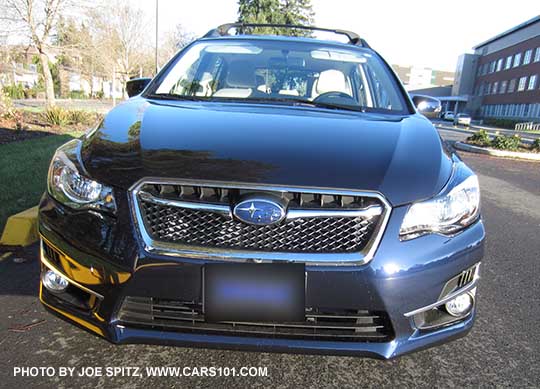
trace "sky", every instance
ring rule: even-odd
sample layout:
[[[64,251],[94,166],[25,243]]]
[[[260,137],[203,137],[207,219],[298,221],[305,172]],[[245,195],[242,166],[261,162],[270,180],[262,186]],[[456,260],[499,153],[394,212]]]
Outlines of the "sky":
[[[459,54],[472,51],[473,46],[484,41],[497,34],[540,14],[540,2],[532,0],[453,0],[449,1],[423,0],[312,0],[315,16],[315,25],[322,27],[347,29],[356,32],[361,36],[391,64],[424,66],[439,70],[454,71]],[[160,34],[173,29],[177,24],[181,24],[185,30],[199,36],[214,27],[237,19],[237,0],[159,0],[159,26]],[[129,1],[142,8],[153,23],[155,12],[155,0],[131,0]]]

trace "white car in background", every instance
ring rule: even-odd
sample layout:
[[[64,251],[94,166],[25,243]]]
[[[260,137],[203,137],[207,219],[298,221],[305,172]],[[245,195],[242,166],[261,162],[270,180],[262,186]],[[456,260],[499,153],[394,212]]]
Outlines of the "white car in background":
[[[446,111],[441,114],[441,118],[446,121],[452,121],[454,118],[454,112],[452,111]]]
[[[463,125],[469,127],[471,123],[471,116],[465,113],[458,113],[460,114],[455,115],[453,119],[453,124],[456,125]]]

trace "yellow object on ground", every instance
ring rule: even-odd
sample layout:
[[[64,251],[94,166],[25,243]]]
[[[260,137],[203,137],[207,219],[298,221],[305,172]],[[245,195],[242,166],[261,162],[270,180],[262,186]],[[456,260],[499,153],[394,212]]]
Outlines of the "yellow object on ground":
[[[37,225],[38,207],[36,206],[9,217],[0,240],[0,245],[27,246],[38,240],[38,232]]]

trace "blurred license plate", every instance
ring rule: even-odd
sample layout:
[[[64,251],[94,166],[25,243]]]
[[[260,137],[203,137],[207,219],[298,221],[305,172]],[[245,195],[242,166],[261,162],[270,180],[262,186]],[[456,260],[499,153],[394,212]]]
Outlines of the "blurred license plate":
[[[305,264],[259,264],[229,263],[227,264],[206,264],[204,271],[204,305],[205,319],[212,322],[221,321],[267,322],[296,322],[305,320]]]

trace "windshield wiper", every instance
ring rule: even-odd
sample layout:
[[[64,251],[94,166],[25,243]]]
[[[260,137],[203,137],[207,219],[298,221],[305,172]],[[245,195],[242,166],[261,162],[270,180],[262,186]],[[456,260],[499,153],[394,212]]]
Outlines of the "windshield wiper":
[[[252,97],[243,98],[227,97],[206,97],[174,94],[170,93],[156,93],[147,95],[146,97],[156,99],[187,101],[209,101],[250,102],[273,103],[282,103],[295,106],[303,106],[339,110],[345,110],[359,112],[365,112],[365,108],[361,106],[357,106],[343,105],[319,102],[315,102],[307,99],[287,98],[274,98]]]
[[[153,93],[155,94],[150,94],[145,97],[155,99],[175,100],[196,101],[204,101],[209,99],[205,97],[195,96],[185,95],[181,95],[170,93]]]
[[[363,108],[360,106],[344,105],[319,102],[316,102],[305,99],[291,99],[298,105],[305,105],[319,108],[334,109],[346,110],[358,112],[364,112]]]
[[[360,106],[356,106],[335,104],[319,102],[312,101],[307,99],[287,98],[248,98],[242,99],[237,100],[244,100],[251,101],[273,103],[271,102],[283,103],[287,103],[288,105],[299,106],[306,106],[319,108],[332,109],[345,110],[359,112],[365,112],[364,107]]]

